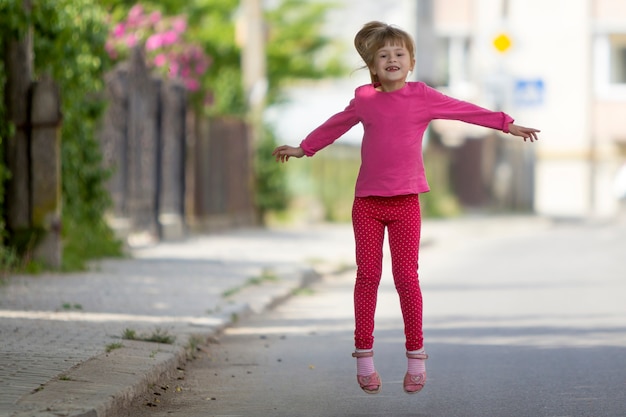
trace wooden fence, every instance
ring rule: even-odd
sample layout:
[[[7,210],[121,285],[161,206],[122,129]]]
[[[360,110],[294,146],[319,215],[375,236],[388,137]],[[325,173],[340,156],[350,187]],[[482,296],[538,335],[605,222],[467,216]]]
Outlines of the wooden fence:
[[[109,104],[100,133],[105,165],[112,169],[112,177],[107,184],[114,204],[110,218],[112,226],[123,236],[147,235],[151,239],[173,239],[183,237],[190,227],[202,231],[210,231],[219,228],[254,224],[254,212],[251,183],[252,173],[251,147],[245,124],[238,120],[210,120],[197,118],[188,108],[185,89],[182,85],[152,76],[139,50],[136,50],[128,61],[115,68],[107,77],[107,93]]]
[[[195,121],[195,133],[189,143],[188,174],[188,198],[187,217],[189,226],[197,231],[206,232],[233,227],[257,224],[254,207],[253,164],[252,154],[253,150],[247,125],[238,118],[205,119]]]

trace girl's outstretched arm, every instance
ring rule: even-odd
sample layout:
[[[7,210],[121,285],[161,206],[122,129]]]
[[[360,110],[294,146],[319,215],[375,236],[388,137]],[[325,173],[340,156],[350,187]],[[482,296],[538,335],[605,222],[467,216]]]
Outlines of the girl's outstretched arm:
[[[299,147],[294,147],[286,145],[283,145],[276,148],[271,154],[276,157],[276,162],[287,162],[290,157],[300,158],[304,156],[304,152],[302,148],[298,146]]]
[[[508,124],[509,133],[513,135],[523,137],[525,142],[528,138],[532,143],[538,139],[537,133],[541,130],[516,125],[512,123]]]

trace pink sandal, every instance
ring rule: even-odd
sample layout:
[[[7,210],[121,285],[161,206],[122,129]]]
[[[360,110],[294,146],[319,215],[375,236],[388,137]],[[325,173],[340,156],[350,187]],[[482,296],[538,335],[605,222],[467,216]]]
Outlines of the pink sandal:
[[[357,375],[357,380],[361,388],[365,393],[370,394],[375,394],[379,393],[382,386],[382,382],[378,373],[375,372],[370,375],[366,376],[361,376]],[[373,351],[368,352],[356,352],[352,353],[353,358],[369,357],[373,356]]]
[[[426,372],[421,373],[414,375],[410,374],[407,372],[404,378],[404,384],[403,382],[404,391],[408,394],[412,394],[420,392],[423,388],[425,384],[426,380]],[[407,352],[406,354],[407,358],[414,359],[422,359],[424,360],[428,359],[428,355],[425,353],[412,354]]]

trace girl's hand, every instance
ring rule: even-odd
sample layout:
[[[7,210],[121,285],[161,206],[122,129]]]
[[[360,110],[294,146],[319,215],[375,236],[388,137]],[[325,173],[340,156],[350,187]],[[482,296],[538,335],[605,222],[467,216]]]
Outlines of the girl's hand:
[[[276,148],[271,154],[276,157],[276,162],[287,162],[291,156],[292,157],[300,158],[305,155],[301,147],[294,147],[286,145],[283,145]]]
[[[532,142],[538,139],[537,133],[541,130],[516,125],[512,123],[508,124],[509,133],[513,135],[523,137],[526,142],[528,138]]]

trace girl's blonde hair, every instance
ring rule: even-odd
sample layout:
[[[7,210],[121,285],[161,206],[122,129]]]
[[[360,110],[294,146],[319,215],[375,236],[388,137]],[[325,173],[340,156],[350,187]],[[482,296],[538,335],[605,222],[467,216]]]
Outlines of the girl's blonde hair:
[[[404,46],[409,51],[411,59],[415,59],[415,45],[411,36],[405,31],[394,26],[377,21],[372,21],[365,24],[362,28],[356,35],[354,41],[355,48],[365,63],[367,68],[373,67],[376,52],[387,44]],[[378,77],[370,71],[370,76],[373,83],[379,83]]]

